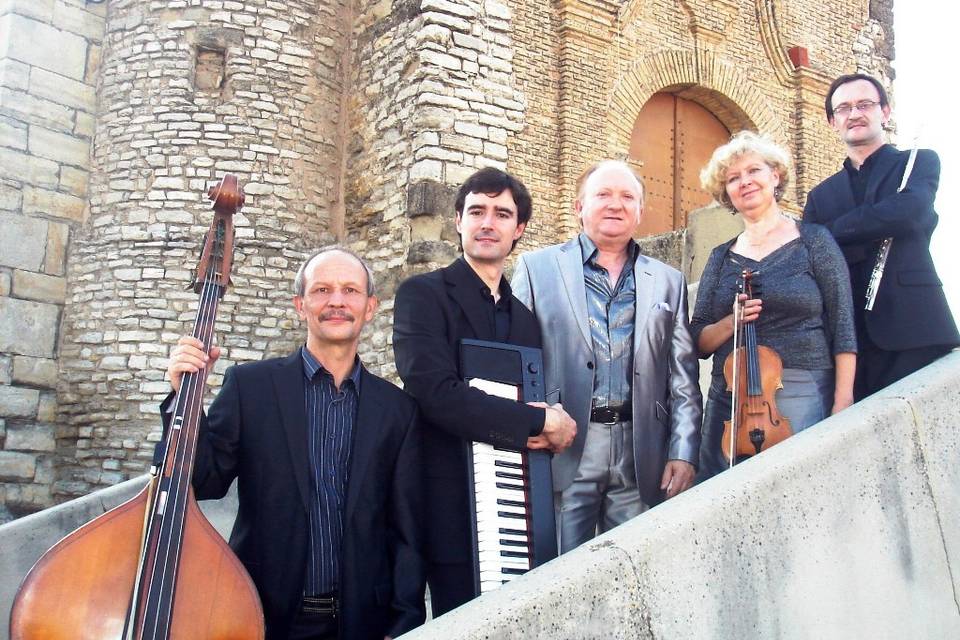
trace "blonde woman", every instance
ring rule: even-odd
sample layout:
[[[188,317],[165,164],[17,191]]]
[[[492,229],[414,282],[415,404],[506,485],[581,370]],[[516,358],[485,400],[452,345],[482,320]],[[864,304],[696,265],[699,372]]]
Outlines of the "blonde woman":
[[[723,363],[733,347],[733,304],[743,268],[755,272],[754,284],[759,284],[760,295],[744,302],[743,321],[755,323],[758,343],[775,349],[783,361],[783,388],[777,391],[776,402],[781,412],[790,420],[795,433],[852,404],[856,345],[849,277],[841,251],[827,230],[819,225],[799,223],[784,214],[778,205],[789,179],[789,155],[765,137],[742,131],[716,150],[701,174],[701,184],[718,200],[743,218],[744,232],[714,249],[701,277],[690,330],[702,359],[714,355],[712,380],[705,412],[698,481],[708,478],[729,466],[720,449],[724,420],[730,420],[731,397],[723,377]]]

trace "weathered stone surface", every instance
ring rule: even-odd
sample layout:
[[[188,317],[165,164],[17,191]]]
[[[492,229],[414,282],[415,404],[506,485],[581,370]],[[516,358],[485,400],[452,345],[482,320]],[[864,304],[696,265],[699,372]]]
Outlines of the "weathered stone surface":
[[[27,126],[20,122],[9,117],[4,116],[0,116],[0,146],[9,147],[13,149],[22,151],[27,149]]]
[[[51,426],[35,425],[29,426],[8,426],[5,450],[10,451],[28,451],[49,452],[56,451],[54,430]]]
[[[8,56],[39,68],[55,72],[68,77],[79,80],[83,78],[86,56],[87,41],[82,37],[53,27],[37,20],[14,14],[0,15],[0,34],[6,34]],[[57,46],[49,46],[54,42]]]
[[[18,181],[43,186],[55,187],[58,182],[58,165],[54,162],[46,159],[34,157],[25,152],[20,152],[0,147],[0,178],[11,178]]]
[[[7,451],[0,451],[0,481],[12,482],[23,481],[31,481],[34,477],[36,466],[36,457],[29,454]]]
[[[69,227],[65,224],[50,221],[48,224],[48,230],[46,251],[43,268],[43,272],[53,275],[63,275],[65,267],[66,251],[69,234]]]
[[[26,356],[13,356],[12,379],[13,383],[36,387],[55,388],[57,379],[57,365],[55,359],[37,358]]]
[[[0,296],[9,296],[12,285],[12,278],[10,272],[4,270],[0,270]]]
[[[412,265],[420,264],[437,263],[445,264],[453,260],[456,255],[454,248],[448,243],[440,241],[423,241],[411,243],[408,253],[407,262]]]
[[[40,271],[43,265],[44,255],[47,242],[48,225],[45,221],[21,215],[9,214],[0,212],[0,227],[3,231],[0,235],[0,265],[35,271]]]
[[[38,20],[42,22],[49,22],[53,20],[54,0],[4,0],[0,5],[0,11]]]
[[[49,358],[53,357],[55,351],[59,309],[57,305],[21,300],[5,297],[0,299],[0,352]]]
[[[94,87],[81,81],[71,79],[59,74],[38,68],[31,71],[29,92],[35,96],[52,102],[92,113],[96,106],[96,97]]]
[[[89,141],[70,135],[35,126],[31,127],[29,139],[29,149],[30,153],[55,161],[86,168],[89,164],[89,156],[90,148]]]
[[[104,28],[104,17],[86,10],[90,3],[78,6],[63,1],[55,3],[52,22],[53,26],[64,31],[78,35],[95,42],[99,42],[103,38]]]
[[[0,385],[9,385],[12,380],[12,358],[5,356],[0,356]]]
[[[7,58],[5,59],[0,59],[0,86],[6,87],[12,90],[23,91],[28,91],[29,83],[30,66],[18,61]]]
[[[0,181],[0,211],[20,212],[22,199],[22,192],[20,188]]]
[[[65,299],[66,281],[63,277],[51,276],[29,271],[15,270],[13,274],[13,282],[12,295],[18,298],[43,302],[63,303]]]
[[[38,213],[79,222],[83,221],[86,203],[83,199],[63,193],[46,189],[28,187],[24,189],[23,204],[24,212],[32,214]]]
[[[35,417],[39,400],[39,391],[35,389],[5,385],[0,385],[0,416],[8,418],[15,417]]]
[[[0,86],[0,114],[7,115],[30,124],[35,124],[63,131],[71,131],[74,125],[74,110],[70,108],[41,99],[22,91]]]
[[[415,217],[423,215],[453,215],[457,190],[442,183],[432,180],[423,180],[410,184],[407,190],[407,197],[406,216]]]

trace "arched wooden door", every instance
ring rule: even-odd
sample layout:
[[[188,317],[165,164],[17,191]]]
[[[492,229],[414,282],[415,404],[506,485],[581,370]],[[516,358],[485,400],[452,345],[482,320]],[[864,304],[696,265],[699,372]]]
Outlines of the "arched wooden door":
[[[640,165],[639,172],[644,181],[646,189],[645,209],[637,235],[642,236],[666,232],[685,227],[688,213],[709,204],[712,198],[700,188],[699,174],[716,148],[728,140],[731,133],[712,113],[699,104],[670,93],[656,93],[646,102],[635,121],[631,140],[630,159]]]

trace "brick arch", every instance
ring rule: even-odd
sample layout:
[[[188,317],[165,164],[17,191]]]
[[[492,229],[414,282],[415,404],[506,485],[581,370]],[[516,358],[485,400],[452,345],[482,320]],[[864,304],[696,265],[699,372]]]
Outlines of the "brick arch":
[[[670,91],[701,104],[716,115],[731,132],[750,128],[764,132],[785,143],[785,130],[777,126],[777,120],[766,99],[749,79],[738,71],[733,65],[710,53],[678,50],[669,50],[646,56],[635,62],[615,85],[608,106],[609,147],[613,155],[626,157],[635,120],[642,107],[651,96],[660,91]]]

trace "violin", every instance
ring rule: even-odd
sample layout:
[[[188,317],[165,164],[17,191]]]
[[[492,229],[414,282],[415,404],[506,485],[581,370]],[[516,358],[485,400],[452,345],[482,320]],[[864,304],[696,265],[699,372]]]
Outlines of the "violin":
[[[175,402],[162,465],[152,470],[147,486],[135,497],[78,528],[49,549],[28,573],[15,596],[10,623],[11,640],[105,640],[263,640],[264,624],[261,605],[253,581],[225,541],[202,514],[190,487],[207,373],[205,369],[185,376]],[[214,220],[206,235],[193,289],[201,296],[193,335],[210,348],[217,308],[229,282],[234,236],[232,217],[244,202],[235,176],[228,175],[207,194],[213,202]]]
[[[791,436],[793,431],[789,420],[779,412],[775,400],[776,391],[783,388],[781,377],[783,368],[781,359],[775,350],[767,346],[757,345],[755,322],[743,323],[743,302],[740,298],[744,292],[749,300],[758,294],[753,280],[756,273],[744,268],[735,306],[734,323],[734,348],[724,363],[724,375],[727,385],[727,390],[732,392],[731,419],[724,422],[724,430],[721,443],[721,449],[731,466],[743,458],[755,455]]]

